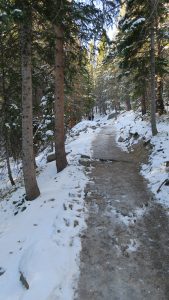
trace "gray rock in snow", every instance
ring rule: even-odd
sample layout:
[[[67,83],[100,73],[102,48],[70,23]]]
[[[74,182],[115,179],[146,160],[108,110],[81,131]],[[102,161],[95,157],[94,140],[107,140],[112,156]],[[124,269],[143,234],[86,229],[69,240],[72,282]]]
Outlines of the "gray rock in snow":
[[[124,142],[124,138],[123,138],[120,136],[118,140],[118,142]]]
[[[107,120],[111,119],[116,118],[118,113],[113,113],[109,115],[107,119]]]
[[[81,157],[81,158],[86,159],[90,159],[90,156],[82,154]]]

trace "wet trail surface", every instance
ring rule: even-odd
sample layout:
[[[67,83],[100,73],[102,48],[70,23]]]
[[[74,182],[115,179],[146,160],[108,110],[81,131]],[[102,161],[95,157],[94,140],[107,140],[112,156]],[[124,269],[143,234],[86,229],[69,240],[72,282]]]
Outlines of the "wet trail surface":
[[[169,299],[169,223],[168,210],[164,208],[159,204],[154,201],[153,196],[148,190],[146,184],[139,173],[139,166],[140,156],[137,149],[134,153],[129,154],[120,150],[116,144],[114,135],[111,127],[106,127],[101,130],[93,144],[93,156],[94,160],[90,162],[91,167],[90,175],[90,181],[86,188],[86,203],[89,213],[87,221],[87,227],[82,236],[82,245],[79,282],[75,299],[80,300],[162,300]]]

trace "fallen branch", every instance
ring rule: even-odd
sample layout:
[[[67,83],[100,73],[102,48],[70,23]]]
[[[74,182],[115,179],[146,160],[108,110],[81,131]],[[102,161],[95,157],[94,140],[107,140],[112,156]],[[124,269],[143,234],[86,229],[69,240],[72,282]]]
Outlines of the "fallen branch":
[[[20,280],[25,288],[28,289],[29,289],[29,285],[25,277],[21,271],[20,272]]]
[[[165,179],[161,184],[157,190],[157,194],[158,193],[161,191],[161,187],[165,184],[165,185],[169,185],[169,179]]]

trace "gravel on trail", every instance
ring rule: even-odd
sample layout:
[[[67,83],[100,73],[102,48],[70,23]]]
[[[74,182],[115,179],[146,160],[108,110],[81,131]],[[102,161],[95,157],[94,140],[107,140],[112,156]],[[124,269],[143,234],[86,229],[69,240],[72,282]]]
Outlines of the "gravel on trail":
[[[136,147],[135,151],[130,153],[124,152],[117,146],[112,126],[105,126],[100,132],[93,143],[93,160],[90,161],[90,167],[86,165],[86,170],[90,170],[89,176],[90,180],[86,188],[86,196],[85,200],[89,213],[86,221],[87,226],[82,235],[82,249],[80,259],[80,275],[77,289],[75,299],[81,300],[169,300],[169,225],[168,210],[163,207],[155,201],[143,178],[139,173],[140,160],[146,156],[145,150]]]

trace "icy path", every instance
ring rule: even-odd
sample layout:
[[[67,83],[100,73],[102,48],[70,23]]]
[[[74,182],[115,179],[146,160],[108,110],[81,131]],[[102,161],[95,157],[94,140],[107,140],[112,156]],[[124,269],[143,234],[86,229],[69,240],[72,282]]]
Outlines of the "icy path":
[[[91,180],[86,189],[86,203],[87,207],[90,212],[87,222],[87,227],[82,236],[81,271],[76,299],[81,300],[161,300],[167,300],[169,296],[169,239],[168,235],[169,229],[167,210],[159,204],[153,200],[152,194],[147,190],[146,185],[143,179],[139,174],[138,156],[136,152],[131,154],[123,152],[118,148],[115,142],[115,138],[112,132],[112,127],[106,126],[98,135],[93,145],[93,157],[100,160],[94,160],[89,168],[91,171],[90,178]]]

